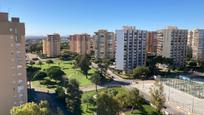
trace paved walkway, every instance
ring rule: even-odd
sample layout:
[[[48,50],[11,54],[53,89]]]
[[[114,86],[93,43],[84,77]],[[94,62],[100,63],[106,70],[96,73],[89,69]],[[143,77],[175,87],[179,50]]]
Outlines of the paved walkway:
[[[192,105],[190,107],[190,100],[192,103],[192,96],[183,92],[180,91],[173,88],[170,88],[170,92],[171,96],[170,101],[167,101],[166,103],[166,107],[167,107],[165,111],[167,111],[172,114],[175,115],[186,115],[191,113],[193,111],[189,109]],[[149,88],[153,86],[154,80],[143,81],[139,80],[135,81],[136,80],[129,80],[123,79],[113,73],[109,70],[107,72],[112,76],[114,76],[114,80],[116,80],[130,83],[131,84],[125,87],[130,88],[131,88],[135,87],[139,89],[141,93],[143,93],[145,99],[150,100]],[[196,103],[199,105],[194,105],[194,108],[193,112],[199,115],[204,115],[203,110],[204,105],[202,106],[204,103],[202,100],[196,100],[195,102],[201,101],[201,103]],[[167,86],[166,87],[165,85],[164,90],[167,97],[165,98],[168,99],[169,93],[169,87]],[[189,105],[188,108],[187,110],[186,107],[187,106],[182,106],[186,104],[187,105]],[[196,106],[197,109],[195,109]],[[188,101],[185,100],[187,99]],[[174,103],[177,102],[179,103]],[[137,85],[136,83],[137,81]]]
[[[204,99],[201,99],[194,97],[193,96],[179,90],[172,88],[168,86],[164,85],[164,92],[166,96],[166,104],[168,109],[169,107],[168,111],[174,114],[182,115],[191,114],[191,113],[200,115],[204,115]],[[149,90],[152,86],[154,82],[149,82],[143,81],[145,82],[137,82],[139,83],[131,86],[138,88],[141,92],[142,90],[143,94],[147,95],[146,98],[149,98]],[[172,110],[176,108],[176,111]]]

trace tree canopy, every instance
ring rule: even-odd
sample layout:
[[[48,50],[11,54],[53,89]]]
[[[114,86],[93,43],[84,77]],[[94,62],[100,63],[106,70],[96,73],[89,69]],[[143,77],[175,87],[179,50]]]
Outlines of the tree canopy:
[[[30,103],[26,103],[22,105],[14,107],[10,110],[11,115],[49,115],[49,109],[48,109],[46,105],[45,107],[45,102],[41,102],[39,105],[33,102],[28,102]]]
[[[81,115],[82,112],[81,107],[81,99],[82,91],[80,91],[79,86],[79,84],[77,80],[73,79],[72,78],[69,82],[69,85],[68,83],[67,87],[66,102],[68,110],[74,115]]]
[[[61,68],[57,66],[53,66],[49,68],[48,67],[47,72],[48,76],[53,79],[62,81],[63,77],[64,74],[65,76],[65,74],[61,69]]]
[[[96,103],[97,107],[96,109],[97,115],[119,115],[120,107],[118,101],[112,97],[105,93],[101,93],[97,98]]]
[[[43,80],[46,76],[47,78],[47,73],[42,71],[39,71],[35,72],[35,73],[33,77],[33,80]]]
[[[147,67],[142,66],[135,68],[133,71],[133,77],[138,78],[146,77],[149,73],[149,68]],[[143,75],[143,76],[142,77],[142,75]]]
[[[78,64],[80,68],[84,75],[86,75],[86,77],[87,77],[89,69],[91,68],[89,67],[91,63],[90,62],[90,57],[87,55],[82,55],[80,59],[79,64]]]
[[[90,79],[92,83],[94,83],[96,87],[96,93],[97,91],[97,85],[99,85],[101,81],[102,78],[99,72],[98,71],[96,72],[92,75]]]

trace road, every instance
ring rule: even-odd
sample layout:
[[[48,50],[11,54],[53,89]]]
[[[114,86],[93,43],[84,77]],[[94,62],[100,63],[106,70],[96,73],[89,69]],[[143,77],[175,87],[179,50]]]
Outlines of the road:
[[[143,81],[139,80],[135,81],[137,80],[129,80],[123,79],[112,72],[113,71],[108,70],[107,73],[111,76],[113,76],[115,81],[117,81],[129,83],[129,85],[124,86],[130,89],[132,88],[136,88],[139,89],[142,94],[143,95],[145,99],[149,101],[150,100],[150,96],[149,92],[150,86],[151,88],[154,82],[154,80]],[[172,101],[168,101],[167,103],[166,101],[166,109],[163,110],[168,112],[174,115],[185,115],[190,114],[191,111],[189,110],[184,109],[181,105],[178,105]],[[182,98],[184,97],[182,96],[184,93],[185,92],[181,92],[175,89],[171,88],[172,94],[174,91],[174,95],[172,95],[172,100],[175,99],[176,98],[179,99],[179,97]],[[165,94],[168,94],[169,88],[170,87],[166,86],[164,88]],[[166,95],[166,98],[168,98],[168,95]],[[181,100],[184,101],[185,103],[185,100]],[[204,106],[200,106],[203,107],[204,107]],[[175,96],[175,98],[173,97]],[[202,115],[201,113],[200,115]]]

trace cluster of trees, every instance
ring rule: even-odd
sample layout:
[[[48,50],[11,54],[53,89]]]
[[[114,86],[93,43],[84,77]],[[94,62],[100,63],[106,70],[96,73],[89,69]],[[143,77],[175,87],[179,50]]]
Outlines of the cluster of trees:
[[[65,75],[64,71],[58,66],[52,66],[47,69],[43,70],[40,69],[42,68],[35,67],[31,65],[32,66],[27,66],[27,75],[28,81],[40,80],[44,80],[40,83],[49,84],[51,79],[61,82],[59,83],[63,83],[67,81],[67,78],[63,75]],[[46,62],[47,64],[51,64],[54,63],[53,60],[47,60]],[[43,65],[43,62],[39,61],[38,62],[38,63],[40,66]]]
[[[29,102],[19,106],[14,107],[10,110],[10,114],[13,115],[63,115],[63,112],[58,108],[57,107],[57,112],[54,112],[50,109],[49,104],[47,101],[42,101],[38,104],[33,102]]]
[[[78,54],[74,52],[70,52],[70,51],[64,49],[61,54],[60,59],[66,61],[74,59],[76,59],[74,58],[78,56]]]
[[[40,40],[39,42],[31,43],[32,44],[27,44],[26,48],[27,50],[27,52],[35,53],[39,53],[42,52],[42,43]]]
[[[82,72],[86,77],[87,78],[88,78],[87,75],[88,77],[88,72],[90,68],[91,62],[90,61],[91,57],[89,55],[85,54],[86,55],[78,55],[75,60],[77,60],[75,62],[75,66],[80,68]]]
[[[136,78],[144,79],[148,78],[148,76],[150,72],[149,68],[147,67],[142,66],[135,68],[133,71],[133,77]]]
[[[82,91],[80,91],[79,86],[79,84],[77,80],[73,79],[71,79],[70,81],[69,79],[69,83],[68,81],[63,89],[63,87],[58,87],[55,91],[59,100],[66,103],[66,106],[68,110],[69,111],[74,115],[81,115],[82,111],[81,110],[81,99]]]
[[[95,96],[97,97],[89,97],[83,99],[83,102],[86,103],[87,103],[87,109],[85,110],[89,109],[88,107],[89,105],[93,105],[96,106],[96,111],[97,115],[119,115],[119,112],[124,109],[130,109],[131,107],[131,110],[137,109],[141,109],[141,107],[144,102],[143,97],[139,94],[139,90],[137,89],[131,89],[131,90],[123,92],[124,93],[117,93],[119,92],[115,90],[111,90],[107,92],[102,92]]]

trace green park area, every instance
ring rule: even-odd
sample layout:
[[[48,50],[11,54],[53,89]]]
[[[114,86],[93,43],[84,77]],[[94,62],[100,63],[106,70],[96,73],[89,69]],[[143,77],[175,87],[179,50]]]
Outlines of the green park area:
[[[74,68],[75,65],[73,60],[69,61],[55,60],[53,60],[53,63],[49,63],[49,64],[45,62],[42,62],[42,64],[38,64],[37,62],[31,66],[41,68],[40,72],[41,71],[45,71],[49,68],[53,66],[57,66],[61,68],[61,69],[65,74],[65,76],[69,79],[74,79],[78,80],[78,81],[80,85],[80,87],[85,87],[93,84],[91,82],[89,79],[93,74],[96,70],[97,69],[91,68],[89,69],[88,74],[86,79],[86,76],[81,72],[80,68]],[[32,82],[32,87],[47,91],[49,88],[49,90],[53,90],[60,84],[57,84],[57,82],[53,80],[51,81],[53,82],[52,86],[48,85],[46,86],[41,84],[42,80],[35,80],[33,81]]]
[[[85,101],[86,99],[91,97],[96,98],[96,91],[89,91],[91,92],[86,92],[82,94],[82,105],[81,103],[82,107],[83,115],[94,115],[94,114],[96,111],[96,105],[90,103]],[[142,107],[138,109],[134,109],[132,112],[130,107],[128,110],[128,108],[124,109],[124,111],[125,115],[157,115],[157,114],[154,108],[148,104],[146,103],[142,103]],[[128,91],[126,88],[122,87],[112,87],[114,88],[110,88],[102,89],[98,90],[99,95],[101,93],[105,93],[112,96],[114,98],[119,101],[121,100],[116,99],[120,96],[119,95],[129,92]]]

